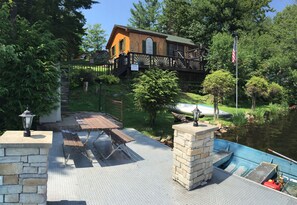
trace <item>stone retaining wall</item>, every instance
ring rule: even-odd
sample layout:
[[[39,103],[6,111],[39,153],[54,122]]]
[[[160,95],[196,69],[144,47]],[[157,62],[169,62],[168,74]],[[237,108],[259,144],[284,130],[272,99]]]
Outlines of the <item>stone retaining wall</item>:
[[[33,205],[45,205],[47,201],[48,157],[49,149],[52,143],[52,131],[31,131],[31,137],[23,137],[23,131],[6,131],[0,138],[0,204],[7,204],[11,205],[15,204],[22,205],[28,204]]]
[[[212,158],[214,135],[214,131],[218,129],[217,127],[206,124],[201,124],[200,123],[198,127],[194,127],[193,123],[179,124],[173,126],[174,132],[174,138],[173,161],[173,179],[178,182],[187,189],[191,190],[197,187],[206,183],[212,177],[213,165]]]

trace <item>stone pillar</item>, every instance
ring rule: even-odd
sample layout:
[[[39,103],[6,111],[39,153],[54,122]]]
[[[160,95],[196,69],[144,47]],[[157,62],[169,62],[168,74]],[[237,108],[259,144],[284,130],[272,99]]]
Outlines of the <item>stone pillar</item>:
[[[31,131],[31,137],[23,137],[23,131],[6,131],[0,138],[0,204],[21,205],[29,204],[36,205],[46,205],[47,201],[48,158],[49,150],[52,144],[52,131]]]
[[[212,156],[214,136],[214,131],[218,129],[218,127],[207,124],[199,123],[199,127],[194,127],[192,123],[185,123],[181,124],[173,125],[174,133],[173,165],[173,179],[178,182],[188,190],[191,190],[201,185],[205,184],[207,180],[211,179],[212,175],[213,167]]]

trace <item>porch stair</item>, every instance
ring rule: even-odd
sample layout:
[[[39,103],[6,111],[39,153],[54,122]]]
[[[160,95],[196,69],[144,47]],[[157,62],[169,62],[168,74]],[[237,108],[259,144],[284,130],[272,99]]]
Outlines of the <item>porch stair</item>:
[[[126,74],[127,72],[128,67],[126,66],[121,66],[123,67],[119,67],[113,71],[113,75],[117,76],[118,77]]]

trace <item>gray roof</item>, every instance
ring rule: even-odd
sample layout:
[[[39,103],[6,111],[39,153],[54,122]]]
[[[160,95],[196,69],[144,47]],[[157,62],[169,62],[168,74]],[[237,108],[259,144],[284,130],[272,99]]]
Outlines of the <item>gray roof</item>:
[[[126,29],[124,30],[132,31],[140,33],[144,33],[148,34],[153,35],[164,37],[165,37],[167,41],[179,43],[184,44],[195,46],[195,43],[190,39],[182,37],[172,35],[158,32],[154,31],[147,30],[136,28],[125,26],[119,25],[115,25],[114,28],[118,27],[119,28]]]

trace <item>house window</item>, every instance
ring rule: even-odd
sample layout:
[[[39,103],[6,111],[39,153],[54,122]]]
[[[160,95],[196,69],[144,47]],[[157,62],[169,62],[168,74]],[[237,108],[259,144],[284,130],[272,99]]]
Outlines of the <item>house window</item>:
[[[152,38],[148,38],[142,42],[142,50],[144,54],[149,54],[154,55],[156,54],[157,46],[156,42],[153,42]]]
[[[111,49],[111,56],[115,56],[115,47],[114,45]]]
[[[125,49],[125,39],[121,39],[123,40],[120,40],[119,45],[119,51],[120,53],[124,51]]]
[[[184,46],[179,44],[168,43],[167,50],[167,54],[168,56],[181,57],[180,54],[183,56],[184,56]]]
[[[146,54],[153,54],[153,40],[151,38],[147,38],[146,41]]]

